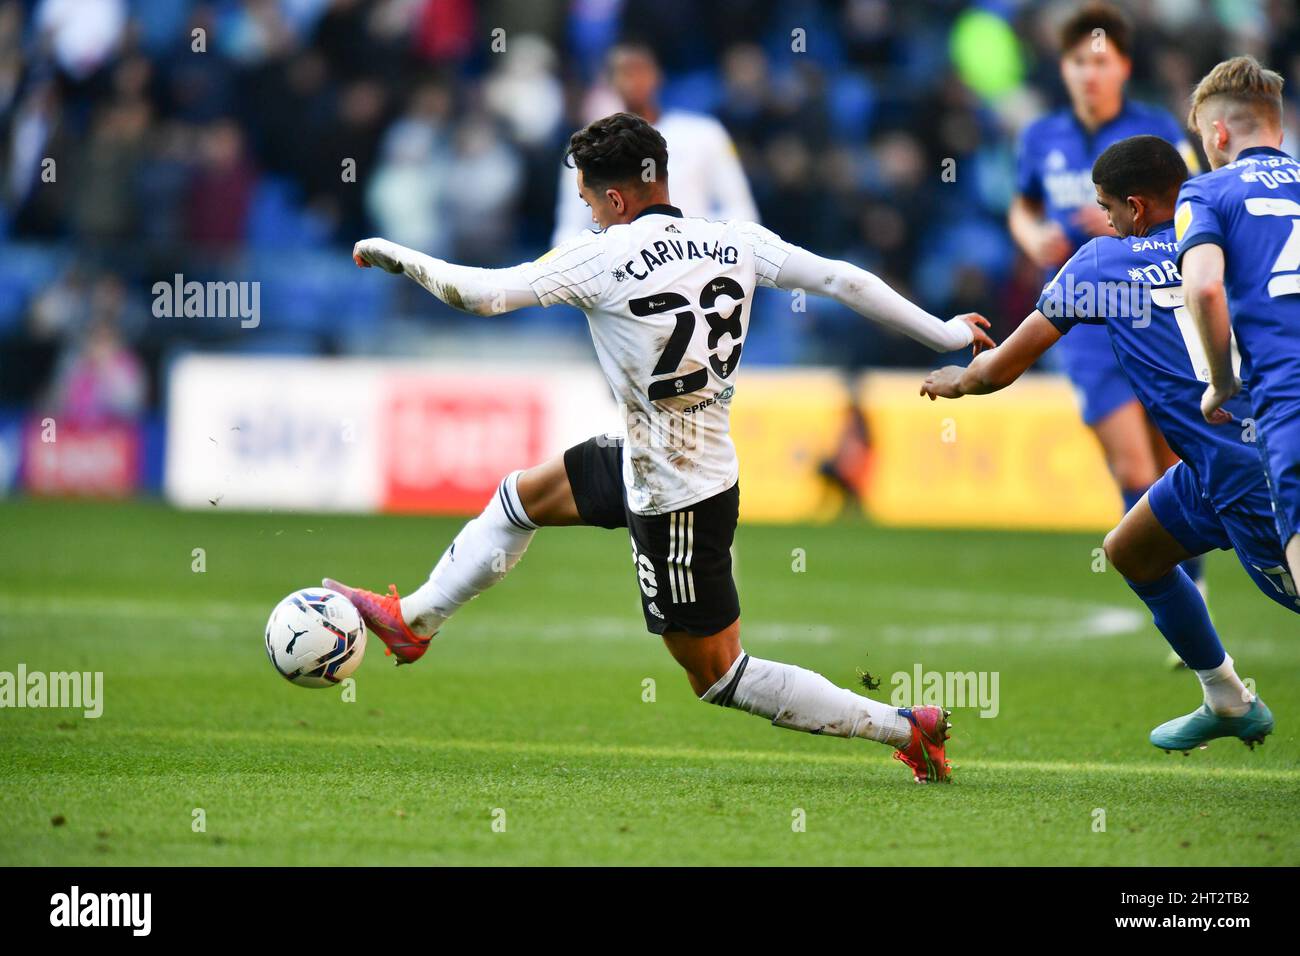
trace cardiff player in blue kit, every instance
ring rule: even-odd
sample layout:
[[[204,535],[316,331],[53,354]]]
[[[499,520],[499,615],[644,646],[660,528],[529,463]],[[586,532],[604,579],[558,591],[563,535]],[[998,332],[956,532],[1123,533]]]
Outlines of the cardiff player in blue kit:
[[[1060,29],[1061,74],[1072,104],[1035,121],[1023,130],[1018,152],[1017,195],[1009,211],[1008,226],[1020,249],[1044,271],[1044,282],[1079,246],[1096,236],[1114,236],[1096,204],[1089,172],[1095,160],[1110,144],[1137,134],[1157,134],[1180,148],[1185,162],[1195,170],[1195,154],[1178,122],[1167,112],[1126,99],[1123,89],[1130,73],[1131,29],[1120,11],[1107,4],[1089,4],[1072,15]],[[1128,510],[1176,458],[1163,437],[1151,424],[1118,366],[1104,329],[1084,326],[1057,349],[1079,399],[1083,420],[1096,436]],[[1186,570],[1201,584],[1199,561],[1193,561]]]
[[[1118,234],[1086,243],[1045,287],[1036,308],[1002,345],[979,356],[966,368],[951,366],[930,373],[921,391],[933,399],[993,392],[1010,384],[1062,337],[1092,325],[1106,332],[1116,360],[1140,400],[1182,459],[1154,484],[1104,540],[1107,557],[1151,611],[1157,628],[1202,682],[1204,704],[1194,712],[1156,727],[1149,739],[1161,749],[1188,751],[1218,737],[1234,736],[1253,746],[1273,730],[1273,715],[1240,681],[1209,617],[1204,600],[1179,563],[1214,549],[1233,549],[1249,575],[1269,598],[1300,614],[1300,602],[1285,575],[1283,551],[1273,531],[1268,493],[1247,420],[1241,427],[1208,425],[1199,410],[1206,359],[1182,300],[1182,281],[1175,263],[1174,205],[1188,171],[1176,148],[1157,136],[1137,136],[1112,145],[1099,157],[1092,171],[1096,199]],[[1243,394],[1225,401],[1225,409],[1239,419],[1249,420],[1249,397]]]
[[[1208,369],[1202,407],[1206,420],[1227,428],[1239,417],[1229,402],[1240,386],[1232,360],[1233,334],[1241,354],[1241,375],[1250,391],[1261,459],[1269,479],[1277,527],[1289,563],[1288,588],[1300,577],[1300,163],[1282,152],[1282,77],[1249,57],[1237,57],[1219,64],[1200,82],[1193,95],[1189,124],[1198,130],[1214,171],[1187,183],[1180,194],[1175,221],[1188,307],[1205,346]]]

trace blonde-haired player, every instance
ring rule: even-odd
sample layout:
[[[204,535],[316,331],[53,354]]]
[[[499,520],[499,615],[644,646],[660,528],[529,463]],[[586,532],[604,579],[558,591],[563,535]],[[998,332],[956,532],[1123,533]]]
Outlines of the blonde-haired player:
[[[1300,572],[1300,163],[1283,151],[1283,78],[1247,55],[1220,62],[1194,89],[1188,123],[1198,133],[1213,171],[1187,182],[1180,193],[1174,221],[1186,303],[1202,340],[1205,390],[1201,408],[1208,422],[1242,430],[1243,440],[1256,440],[1269,483],[1277,523],[1289,567],[1267,569],[1293,595]],[[1222,406],[1241,386],[1238,375],[1243,374],[1253,400],[1254,423],[1235,422]],[[1241,360],[1239,368],[1234,364],[1234,336]]]

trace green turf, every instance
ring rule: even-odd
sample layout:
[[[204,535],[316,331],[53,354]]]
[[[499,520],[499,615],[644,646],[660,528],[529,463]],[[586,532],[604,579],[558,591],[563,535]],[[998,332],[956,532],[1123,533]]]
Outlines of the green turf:
[[[755,718],[698,703],[660,643],[643,632],[626,536],[584,528],[542,532],[509,580],[462,612],[419,665],[395,669],[375,641],[358,675],[357,700],[288,685],[265,660],[261,635],[267,611],[283,594],[330,574],[373,586],[417,584],[460,521],[175,511],[153,504],[10,502],[0,506],[0,670],[104,671],[106,709],[96,721],[65,710],[0,710],[0,864],[1300,864],[1300,754],[1294,730],[1300,708],[1300,637],[1295,619],[1259,595],[1227,554],[1210,560],[1214,612],[1243,674],[1252,676],[1281,723],[1268,745],[1254,752],[1231,740],[1187,757],[1158,753],[1145,740],[1150,727],[1199,703],[1194,677],[1164,670],[1164,646],[1115,572],[1091,573],[1095,536],[884,530],[852,522],[826,527],[742,527],[737,537],[745,642],[750,653],[800,663],[850,686],[859,666],[885,678],[914,669],[998,672],[1000,713],[991,719],[956,710],[952,786],[916,787],[884,746],[780,731]],[[192,548],[205,548],[207,572],[192,572]],[[804,549],[807,571],[792,571],[793,549]],[[206,832],[192,831],[194,809],[206,812]],[[642,701],[645,679],[656,681],[656,701]],[[1105,810],[1105,832],[1093,832],[1096,808]],[[495,810],[504,811],[505,832],[492,829]]]

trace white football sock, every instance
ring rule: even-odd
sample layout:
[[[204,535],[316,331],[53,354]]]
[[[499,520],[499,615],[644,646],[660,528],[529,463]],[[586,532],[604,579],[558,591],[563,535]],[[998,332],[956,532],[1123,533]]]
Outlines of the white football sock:
[[[862,737],[899,747],[911,741],[911,724],[893,707],[838,687],[821,675],[798,666],[754,658],[742,652],[725,675],[706,691],[701,700],[746,711],[770,719],[774,725],[811,733],[845,737]]]
[[[463,605],[500,580],[518,563],[538,527],[528,517],[519,499],[517,488],[520,471],[515,471],[503,480],[482,513],[465,525],[433,569],[427,582],[401,600],[402,617],[415,633],[424,636],[433,634]]]
[[[1217,668],[1195,671],[1202,684],[1205,704],[1216,714],[1222,716],[1239,716],[1247,712],[1254,697],[1246,687],[1235,672],[1233,658],[1225,654],[1224,660]]]

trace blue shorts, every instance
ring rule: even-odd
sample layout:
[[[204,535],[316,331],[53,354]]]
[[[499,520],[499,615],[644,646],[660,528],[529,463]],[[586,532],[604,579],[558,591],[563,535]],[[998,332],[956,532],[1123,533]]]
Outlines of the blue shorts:
[[[1294,535],[1300,532],[1300,404],[1282,404],[1271,407],[1258,423],[1258,439],[1259,449],[1268,480],[1277,530],[1284,548]]]
[[[1300,613],[1300,597],[1287,569],[1284,551],[1277,536],[1268,492],[1262,484],[1226,508],[1218,510],[1204,494],[1199,480],[1191,469],[1180,461],[1167,471],[1148,491],[1148,501],[1157,520],[1188,552],[1197,555],[1213,550],[1234,550],[1242,565],[1260,590],[1276,602],[1296,613]]]
[[[1064,370],[1073,384],[1085,424],[1093,426],[1124,405],[1137,399],[1127,378],[1121,369],[1114,353],[1106,327],[1102,325],[1080,324],[1071,329],[1053,348],[1060,356]]]

